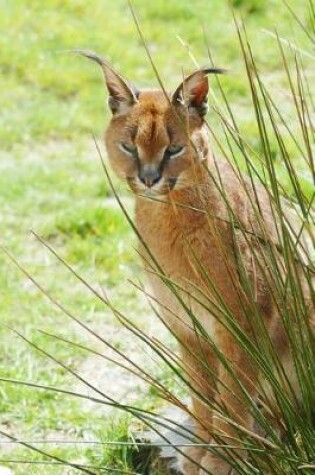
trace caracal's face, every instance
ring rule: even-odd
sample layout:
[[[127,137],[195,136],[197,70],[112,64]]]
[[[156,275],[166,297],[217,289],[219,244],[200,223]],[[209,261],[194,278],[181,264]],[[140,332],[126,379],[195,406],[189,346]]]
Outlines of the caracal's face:
[[[193,159],[196,153],[190,139],[190,134],[203,123],[196,117],[188,122],[187,117],[171,105],[169,100],[162,91],[151,91],[147,90],[139,93],[135,104],[124,114],[114,115],[106,132],[106,143],[108,154],[112,167],[119,176],[125,179],[130,187],[136,194],[155,195],[164,195],[175,189],[181,188],[188,185],[187,171],[191,168]]]
[[[201,158],[198,149],[206,152],[204,128],[204,117],[207,111],[208,81],[208,74],[217,74],[224,71],[216,68],[206,68],[198,70],[191,74],[182,81],[174,92],[168,96],[161,90],[147,90],[139,91],[121,76],[107,61],[91,51],[78,51],[83,55],[99,64],[102,68],[109,97],[108,103],[113,116],[107,129],[105,139],[109,158],[114,171],[127,182],[133,191],[138,194],[165,195],[173,191],[193,184],[192,175],[197,160]]]

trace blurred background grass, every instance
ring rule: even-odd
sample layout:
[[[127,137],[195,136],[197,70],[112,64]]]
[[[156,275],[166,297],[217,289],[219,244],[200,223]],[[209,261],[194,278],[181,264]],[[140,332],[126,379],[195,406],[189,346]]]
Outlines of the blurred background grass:
[[[126,76],[140,85],[156,84],[153,71],[150,67],[125,0],[93,0],[89,2],[82,0],[48,0],[44,2],[33,0],[1,0],[0,37],[0,85],[3,97],[1,109],[0,138],[2,148],[8,148],[19,142],[45,142],[49,139],[78,139],[92,130],[100,132],[104,128],[105,94],[101,87],[100,73],[80,58],[69,55],[65,52],[77,47],[92,49],[105,56]],[[178,38],[189,44],[199,63],[204,66],[209,63],[208,56],[202,29],[204,29],[216,64],[230,70],[233,76],[225,80],[230,92],[230,100],[239,100],[247,94],[240,63],[240,52],[231,13],[227,2],[220,0],[198,0],[192,1],[158,0],[154,2],[135,0],[133,4],[160,74],[169,87],[175,86],[183,71],[189,71],[195,66]],[[280,36],[296,38],[301,47],[307,40],[282,1],[274,0],[233,0],[232,4],[245,17],[250,39],[266,73],[276,74],[279,69],[279,58],[274,54],[275,42],[262,29],[277,30]],[[290,4],[307,25],[307,1],[291,0]]]
[[[65,305],[98,330],[105,324],[116,326],[113,317],[30,235],[29,230],[33,229],[46,239],[85,276],[105,287],[117,305],[122,305],[125,312],[148,324],[147,312],[131,287],[126,284],[127,278],[138,273],[136,254],[133,250],[134,238],[113,200],[101,170],[90,133],[100,136],[109,118],[106,102],[106,93],[100,72],[94,65],[66,51],[76,48],[91,49],[107,57],[124,76],[139,86],[151,86],[157,83],[125,0],[0,0],[0,197],[1,241],[15,257]],[[221,0],[157,0],[153,2],[134,0],[133,4],[143,32],[161,77],[168,88],[174,88],[181,79],[183,71],[189,72],[196,67],[193,56],[200,66],[209,64],[207,41],[216,66],[227,68],[231,73],[222,79],[224,89],[250,144],[259,153],[260,145],[256,132],[237,36],[228,2]],[[110,416],[104,425],[104,416],[96,411],[83,411],[80,405],[66,398],[15,386],[0,385],[0,428],[12,434],[31,439],[54,436],[66,438],[86,436],[113,440],[127,433],[126,422],[120,420],[113,424]],[[61,312],[53,308],[19,271],[0,253],[0,317],[2,323],[18,329],[75,369],[79,369],[86,356],[81,350],[62,344],[36,331],[42,329],[53,332],[60,330],[65,337],[82,340],[85,336]],[[309,41],[283,2],[276,0],[232,0],[236,12],[244,17],[250,41],[266,79],[283,98],[283,108],[288,107],[282,88],[286,80],[275,40],[268,32],[278,32],[281,37],[288,37],[302,49]],[[70,387],[74,384],[73,378],[24,344],[9,330],[2,325],[0,332],[2,343],[0,353],[0,376],[28,380]],[[290,5],[308,29],[308,1],[290,0]],[[83,460],[109,462],[109,457],[85,447]],[[55,447],[53,451],[71,459],[78,457],[73,448]],[[128,352],[133,347],[129,339],[114,342]],[[12,449],[9,457],[28,457],[26,450]],[[64,469],[45,467],[45,474],[65,474]],[[127,467],[126,457],[118,454],[118,466]],[[26,473],[41,474],[43,469],[34,465]],[[17,474],[25,474],[25,466],[14,466]],[[306,176],[304,186],[306,192],[312,187]],[[9,453],[2,447],[2,460]],[[214,95],[219,91],[213,83]]]

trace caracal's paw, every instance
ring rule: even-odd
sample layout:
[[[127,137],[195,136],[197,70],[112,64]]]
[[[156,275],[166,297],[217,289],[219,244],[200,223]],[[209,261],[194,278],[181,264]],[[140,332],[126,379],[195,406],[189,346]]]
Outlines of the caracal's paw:
[[[205,457],[206,452],[204,448],[196,447],[189,447],[184,450],[184,455],[180,455],[178,458],[178,464],[180,471],[183,475],[200,475],[200,466],[202,466],[201,460]]]
[[[219,457],[209,453],[202,458],[201,463],[202,468],[199,470],[198,475],[209,475],[209,473],[215,475],[233,475],[233,470],[229,464],[223,459]]]

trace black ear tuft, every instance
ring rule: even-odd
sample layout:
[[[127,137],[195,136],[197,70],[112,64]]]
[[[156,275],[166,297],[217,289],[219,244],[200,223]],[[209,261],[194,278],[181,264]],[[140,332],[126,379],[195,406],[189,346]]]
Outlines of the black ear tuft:
[[[138,102],[137,99],[139,93],[136,88],[129,84],[123,77],[118,74],[108,61],[91,51],[81,50],[74,50],[74,52],[82,55],[94,61],[102,67],[106,84],[109,95],[108,104],[113,114],[121,113],[126,113],[131,106]]]
[[[174,106],[181,104],[198,113],[202,117],[207,114],[208,108],[207,100],[209,88],[208,79],[208,74],[221,74],[225,72],[223,69],[215,68],[204,68],[193,73],[186,78],[184,80],[177,88],[172,96],[172,102]]]

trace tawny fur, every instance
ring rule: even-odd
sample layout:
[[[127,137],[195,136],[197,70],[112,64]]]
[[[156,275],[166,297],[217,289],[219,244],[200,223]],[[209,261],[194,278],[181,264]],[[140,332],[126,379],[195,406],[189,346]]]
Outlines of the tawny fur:
[[[155,90],[137,91],[118,75],[107,62],[87,53],[102,66],[110,98],[113,115],[106,132],[106,146],[112,167],[120,177],[126,180],[136,195],[136,225],[146,246],[141,245],[140,250],[156,298],[161,304],[164,319],[178,337],[186,374],[195,390],[192,395],[197,436],[210,443],[214,434],[220,434],[227,442],[238,436],[235,429],[211,411],[196,393],[201,393],[206,400],[224,403],[229,417],[250,430],[252,422],[248,405],[236,381],[219,362],[207,341],[196,334],[192,320],[179,301],[155,272],[163,271],[167,277],[180,286],[180,296],[231,364],[234,372],[252,397],[256,396],[257,384],[260,374],[219,320],[224,319],[224,311],[215,311],[215,305],[222,306],[221,299],[245,333],[257,338],[247,316],[257,308],[281,359],[290,374],[294,372],[289,359],[288,343],[270,291],[272,276],[268,267],[268,255],[263,244],[268,241],[277,248],[279,240],[268,194],[264,188],[257,185],[254,190],[247,179],[239,176],[228,162],[214,158],[209,148],[204,112],[208,89],[207,71],[199,71],[184,81],[173,95],[166,96],[162,91]],[[200,448],[188,449],[188,456],[205,469],[186,459],[182,459],[182,470],[185,475],[201,475],[209,471],[217,475],[227,475],[231,468],[221,459]],[[255,297],[257,307],[252,302],[241,283],[236,255],[242,256],[242,262]],[[216,185],[220,182],[234,215],[248,232],[246,240],[242,231],[231,224],[231,215],[222,194]],[[165,159],[168,150],[179,150],[178,146],[185,147],[178,157]],[[259,204],[254,208],[249,197],[256,192]],[[209,305],[209,300],[214,305],[212,314],[203,307],[202,303]],[[279,267],[284,276],[286,271],[279,251]],[[305,295],[311,308],[311,298],[304,283]],[[216,296],[207,278],[213,282],[220,297]]]

